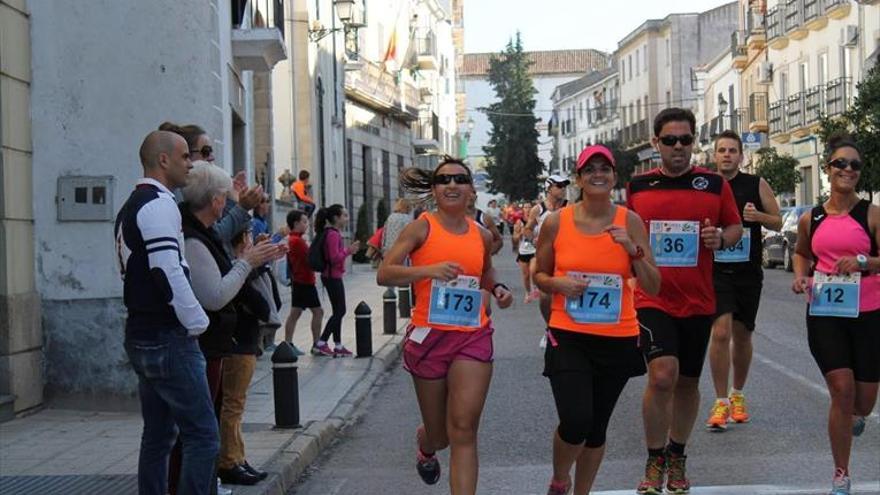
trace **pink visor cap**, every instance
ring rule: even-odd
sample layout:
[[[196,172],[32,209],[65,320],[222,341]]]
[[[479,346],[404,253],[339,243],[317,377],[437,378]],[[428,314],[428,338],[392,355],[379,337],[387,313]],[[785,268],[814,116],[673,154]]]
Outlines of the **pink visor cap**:
[[[611,151],[605,146],[597,144],[598,145],[592,145],[587,147],[579,154],[576,165],[576,170],[578,171],[586,165],[594,156],[598,155],[606,158],[612,167],[616,168],[615,160]]]

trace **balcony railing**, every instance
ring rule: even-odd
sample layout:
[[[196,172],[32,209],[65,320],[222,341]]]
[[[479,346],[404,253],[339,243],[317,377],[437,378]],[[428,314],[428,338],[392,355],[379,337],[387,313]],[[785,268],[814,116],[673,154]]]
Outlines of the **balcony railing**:
[[[784,22],[784,8],[774,7],[767,12],[766,19],[768,39],[773,39],[781,37],[785,35]]]
[[[769,105],[768,109],[769,121],[769,132],[771,136],[784,133],[786,132],[786,115],[785,102],[782,100],[778,100]]]
[[[826,89],[822,86],[816,86],[805,91],[804,101],[805,119],[805,125],[811,125],[819,122],[820,118],[825,112],[825,101],[824,94]]]
[[[750,119],[749,124],[757,122],[768,122],[768,94],[765,92],[750,93],[749,100],[749,115]]]
[[[231,0],[232,16],[232,24],[234,29],[244,29],[277,28],[284,37],[284,4],[283,0]],[[246,8],[248,3],[250,3],[250,9]]]
[[[750,35],[757,33],[762,33],[765,31],[764,18],[760,12],[752,9],[748,9],[746,19],[746,29]]]
[[[747,35],[746,31],[736,30],[731,33],[731,54],[734,60],[735,66],[738,59],[744,58],[747,59],[748,55],[748,51],[746,39]]]
[[[849,90],[850,78],[840,78],[829,82],[826,86],[825,98],[826,106],[825,110],[828,116],[833,116],[842,114],[847,109],[851,95]]]
[[[823,0],[803,0],[803,18],[804,22],[809,22],[817,18],[825,13],[824,4]]]
[[[804,19],[803,17],[804,13],[803,4],[804,0],[786,0],[785,19],[785,32],[789,33],[802,26]]]
[[[787,127],[790,131],[804,126],[804,94],[801,92],[791,95],[787,99],[786,111],[787,121]]]
[[[432,31],[428,30],[419,34],[415,39],[417,60],[419,67],[426,70],[440,70],[436,34]]]

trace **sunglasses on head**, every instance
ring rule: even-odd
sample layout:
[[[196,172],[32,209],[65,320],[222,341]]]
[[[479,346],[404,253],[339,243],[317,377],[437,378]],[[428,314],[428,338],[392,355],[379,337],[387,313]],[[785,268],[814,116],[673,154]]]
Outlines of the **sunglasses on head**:
[[[694,143],[694,136],[690,134],[686,134],[678,136],[672,135],[667,135],[659,137],[659,141],[663,144],[670,147],[675,145],[680,142],[684,146],[688,146]]]
[[[569,182],[559,182],[549,181],[549,184],[556,187],[561,189],[566,188],[569,184]]]
[[[213,154],[213,150],[212,146],[208,145],[204,145],[201,149],[191,149],[189,153],[194,154],[199,153],[203,158],[207,158],[211,156]]]
[[[473,179],[467,174],[438,174],[434,176],[432,181],[434,185],[449,185],[453,180],[456,184],[463,185],[471,184]]]
[[[863,164],[861,160],[856,159],[852,160],[848,160],[844,158],[840,158],[827,162],[827,165],[834,167],[838,169],[843,170],[848,166],[854,171],[858,171],[862,169]]]

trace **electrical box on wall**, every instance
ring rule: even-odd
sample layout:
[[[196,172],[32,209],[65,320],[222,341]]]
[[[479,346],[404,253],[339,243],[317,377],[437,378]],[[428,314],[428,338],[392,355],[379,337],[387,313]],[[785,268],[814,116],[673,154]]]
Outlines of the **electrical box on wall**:
[[[113,176],[63,176],[58,178],[56,199],[57,207],[57,221],[112,221],[114,217],[114,211],[112,202],[114,185],[115,180]]]

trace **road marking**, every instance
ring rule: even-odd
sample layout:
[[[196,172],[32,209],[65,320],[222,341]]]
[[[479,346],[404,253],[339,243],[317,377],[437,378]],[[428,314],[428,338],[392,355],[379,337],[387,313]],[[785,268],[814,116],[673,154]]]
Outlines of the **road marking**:
[[[757,352],[753,352],[753,357],[762,363],[796,381],[821,394],[826,397],[830,397],[826,387],[817,383],[787,367]],[[880,416],[876,411],[867,416],[876,423],[880,423]]]
[[[728,495],[732,494],[763,495],[801,495],[828,494],[828,487],[797,487],[778,485],[730,485],[726,486],[692,487],[688,493],[694,495]],[[855,483],[852,488],[852,494],[875,494],[880,493],[880,480],[864,483]],[[595,495],[634,495],[634,489],[623,490],[591,492]]]

